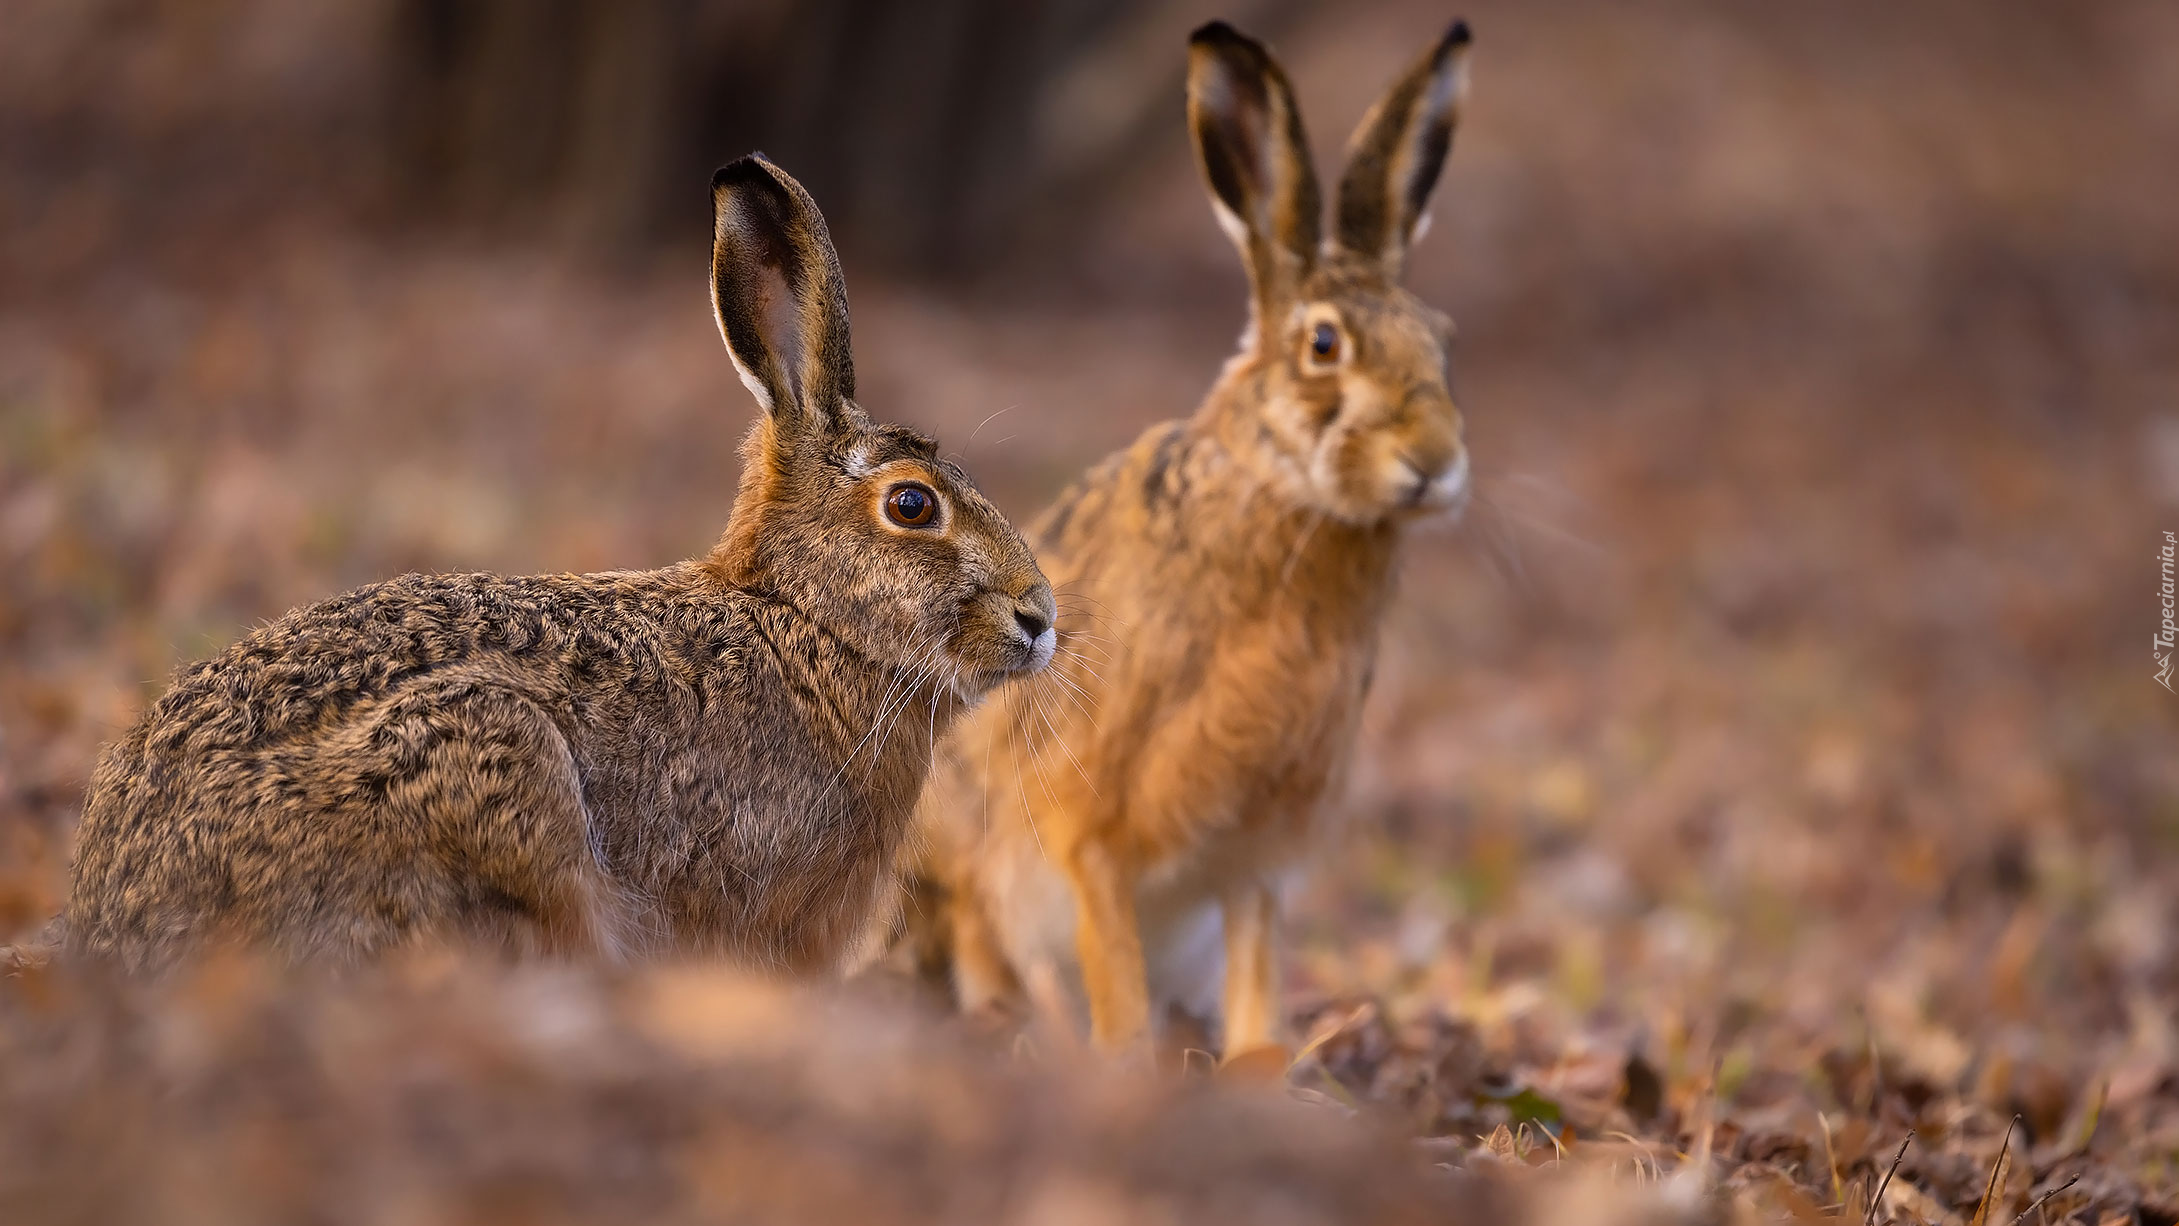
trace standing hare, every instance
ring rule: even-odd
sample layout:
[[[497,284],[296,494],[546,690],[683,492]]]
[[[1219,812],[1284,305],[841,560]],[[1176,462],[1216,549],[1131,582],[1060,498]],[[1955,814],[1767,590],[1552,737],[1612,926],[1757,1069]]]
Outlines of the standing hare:
[[[1456,125],[1469,31],[1458,23],[1390,87],[1353,135],[1330,241],[1319,242],[1320,195],[1288,79],[1263,47],[1220,22],[1192,35],[1187,117],[1217,217],[1240,250],[1252,283],[1252,325],[1194,417],[1155,426],[1065,492],[1030,534],[1063,595],[1061,664],[967,718],[944,749],[920,813],[919,903],[927,963],[950,963],[960,1004],[972,1010],[1024,989],[1041,996],[1079,973],[1095,1041],[1108,1049],[1143,1039],[1154,1000],[1220,1016],[1227,1056],[1279,1039],[1276,936],[1280,887],[1305,854],[1323,801],[1349,759],[1404,527],[1463,505],[1469,476],[1460,418],[1447,387],[1451,323],[1397,284]]]
[[[723,537],[707,558],[655,570],[513,578],[481,574],[399,577],[289,614],[192,667],[99,762],[87,797],[63,939],[68,949],[156,967],[206,939],[248,941],[290,959],[350,962],[417,937],[479,938],[521,950],[618,955],[670,950],[714,952],[760,967],[807,973],[834,966],[884,894],[939,732],[1000,680],[1042,668],[1055,647],[1053,594],[1021,538],[928,437],[871,421],[855,403],[845,290],[824,220],[801,185],[757,154],[716,173],[713,291],[717,321],[740,376],[765,411],[745,439],[742,483]]]

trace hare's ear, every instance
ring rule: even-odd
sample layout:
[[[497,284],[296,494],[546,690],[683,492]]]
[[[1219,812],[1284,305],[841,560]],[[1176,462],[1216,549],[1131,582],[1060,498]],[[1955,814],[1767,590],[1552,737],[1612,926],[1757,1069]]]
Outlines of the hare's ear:
[[[1349,143],[1347,167],[1339,187],[1336,240],[1343,249],[1381,263],[1389,277],[1399,275],[1409,246],[1425,222],[1427,204],[1449,150],[1466,86],[1465,60],[1471,37],[1466,22],[1458,22],[1397,80],[1364,117]]]
[[[855,391],[847,303],[838,260],[821,213],[802,186],[760,154],[750,154],[716,171],[713,181],[715,217],[713,300],[717,322],[741,378],[785,435],[826,430],[838,423]]]
[[[1319,243],[1321,200],[1298,108],[1285,74],[1263,46],[1221,21],[1196,29],[1189,42],[1188,117],[1194,147],[1220,222],[1240,249],[1249,272],[1260,319],[1271,318],[1271,307],[1292,291],[1313,264]]]

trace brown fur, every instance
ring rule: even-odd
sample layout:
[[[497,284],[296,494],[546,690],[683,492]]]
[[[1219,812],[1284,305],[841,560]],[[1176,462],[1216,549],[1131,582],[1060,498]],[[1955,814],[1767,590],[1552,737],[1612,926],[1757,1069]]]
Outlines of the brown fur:
[[[99,762],[86,802],[65,929],[73,950],[157,965],[213,937],[265,944],[294,959],[351,961],[423,936],[458,936],[561,952],[717,951],[758,966],[806,972],[834,965],[883,891],[937,734],[991,685],[1048,659],[1051,591],[1019,536],[926,437],[871,422],[853,402],[845,295],[823,220],[798,184],[757,156],[722,169],[716,180],[715,306],[733,358],[768,409],[744,444],[745,473],[728,529],[709,558],[650,571],[515,578],[481,575],[399,577],[289,614],[192,667]],[[903,479],[935,490],[942,514],[922,529],[889,522],[883,499]]]
[[[1450,323],[1395,284],[1452,131],[1466,29],[1458,26],[1399,79],[1355,134],[1335,241],[1319,245],[1316,186],[1293,96],[1268,52],[1217,23],[1193,37],[1188,111],[1207,185],[1251,272],[1253,321],[1244,343],[1193,418],[1157,425],[1066,492],[1031,531],[1062,598],[1060,664],[966,719],[948,744],[922,810],[924,899],[945,942],[964,1007],[1059,981],[1058,968],[1079,967],[1094,1038],[1109,1048],[1141,1037],[1155,997],[1198,1003],[1224,962],[1222,1012],[1227,1053],[1275,1041],[1280,1024],[1275,974],[1278,885],[1302,857],[1349,756],[1405,523],[1458,505],[1465,494],[1466,458],[1446,381]],[[1331,324],[1338,348],[1329,362],[1311,352],[1317,325]]]

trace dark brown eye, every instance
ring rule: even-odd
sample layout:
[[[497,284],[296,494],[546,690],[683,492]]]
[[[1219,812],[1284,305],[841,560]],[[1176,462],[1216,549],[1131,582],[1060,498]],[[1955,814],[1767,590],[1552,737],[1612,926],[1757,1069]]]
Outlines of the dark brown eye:
[[[1337,330],[1331,323],[1318,323],[1314,329],[1310,344],[1310,353],[1313,360],[1321,364],[1330,364],[1338,359],[1340,348],[1340,338]]]
[[[896,487],[887,496],[885,504],[888,516],[896,523],[908,527],[921,527],[931,524],[936,516],[937,502],[935,494],[924,485],[910,483]]]

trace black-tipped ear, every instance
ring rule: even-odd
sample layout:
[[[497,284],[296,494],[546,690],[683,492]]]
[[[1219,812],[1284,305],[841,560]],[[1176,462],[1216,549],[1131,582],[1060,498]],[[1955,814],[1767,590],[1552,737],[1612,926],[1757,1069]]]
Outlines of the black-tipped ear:
[[[1426,213],[1427,204],[1449,150],[1466,87],[1465,59],[1472,36],[1462,20],[1402,74],[1365,116],[1348,144],[1348,163],[1339,188],[1336,240],[1343,249],[1381,262],[1389,275],[1397,276]]]
[[[1188,119],[1194,146],[1220,221],[1241,251],[1254,288],[1259,318],[1269,318],[1269,308],[1293,287],[1313,264],[1319,243],[1321,199],[1298,108],[1284,72],[1264,47],[1221,21],[1196,29],[1189,42]]]
[[[712,186],[715,215],[713,301],[718,325],[741,378],[782,430],[823,429],[835,422],[854,389],[847,302],[837,257],[821,213],[802,186],[760,154],[750,154],[716,171]]]

